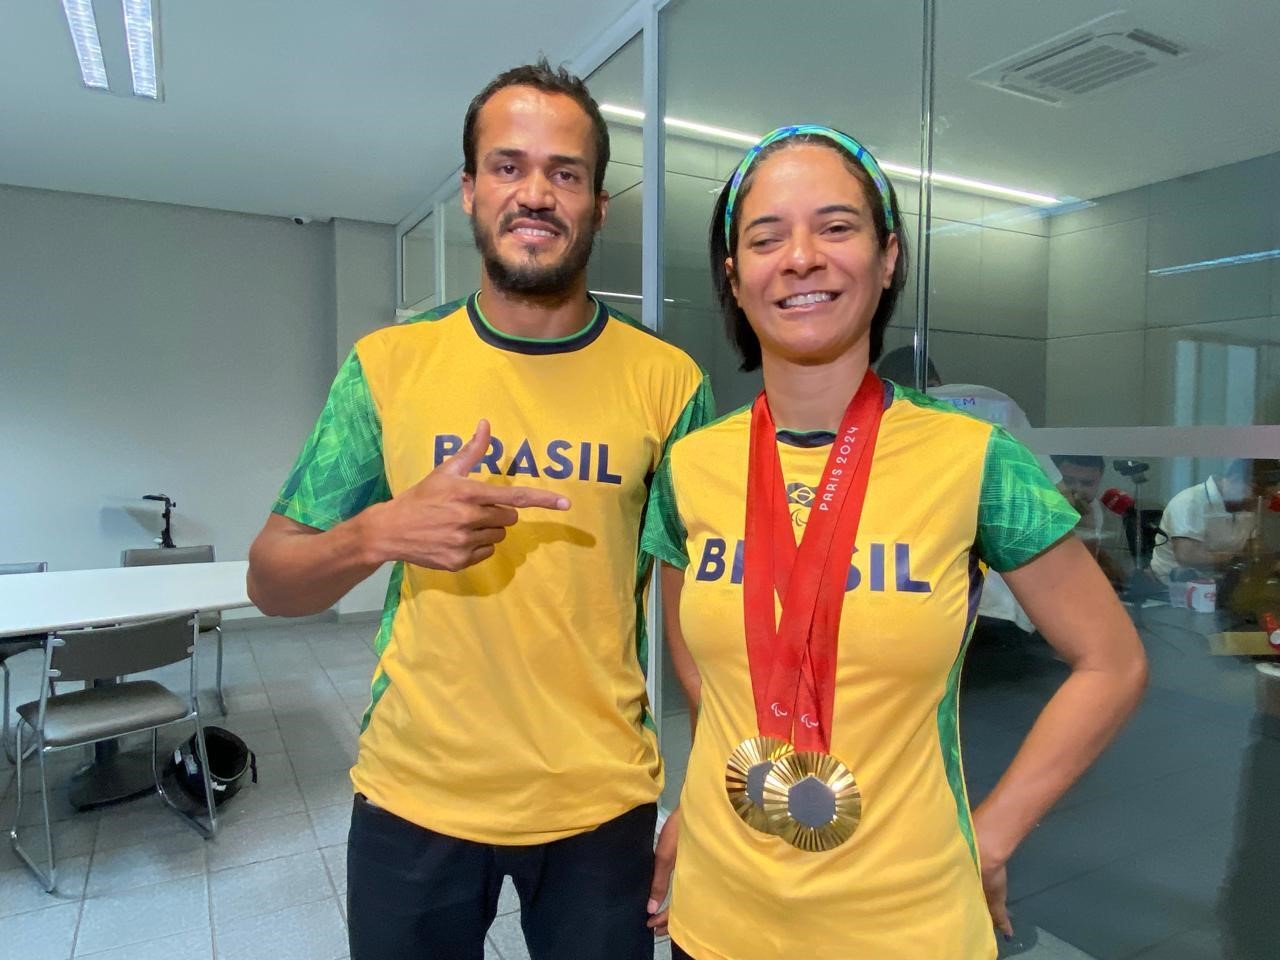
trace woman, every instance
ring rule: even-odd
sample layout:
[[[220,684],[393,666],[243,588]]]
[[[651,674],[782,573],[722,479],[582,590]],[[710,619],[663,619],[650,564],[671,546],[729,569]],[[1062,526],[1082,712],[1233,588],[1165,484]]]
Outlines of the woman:
[[[698,719],[681,803],[660,837],[650,925],[660,932],[669,924],[661,905],[679,839],[669,918],[674,955],[709,960],[775,960],[782,957],[973,960],[997,955],[992,926],[1012,934],[1005,908],[1005,864],[1023,837],[1091,763],[1136,705],[1145,682],[1145,658],[1136,633],[1094,561],[1070,532],[1078,520],[1025,448],[1001,430],[870,373],[906,273],[906,242],[896,198],[873,158],[854,140],[827,127],[803,126],[776,130],[752,149],[721,194],[712,223],[712,270],[730,334],[748,371],[762,366],[765,390],[757,401],[675,442],[656,479],[644,536],[647,550],[662,561],[670,652]],[[957,725],[959,672],[982,584],[981,563],[998,571],[1071,671],[991,795],[971,815],[964,788]]]

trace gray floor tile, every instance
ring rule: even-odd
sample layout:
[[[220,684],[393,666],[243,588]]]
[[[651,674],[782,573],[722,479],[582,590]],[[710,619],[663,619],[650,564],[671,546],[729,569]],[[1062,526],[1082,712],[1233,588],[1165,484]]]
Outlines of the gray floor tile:
[[[355,763],[357,750],[354,744],[335,744],[332,748],[315,751],[288,752],[289,760],[299,781],[313,779],[334,773],[345,774]]]
[[[60,861],[57,865],[56,876],[57,886],[53,894],[47,893],[34,874],[24,866],[6,870],[0,874],[0,917],[44,909],[71,902],[78,902],[83,897],[86,877],[89,866],[89,856],[81,856]]]
[[[216,957],[221,960],[338,960],[349,955],[346,925],[335,898],[324,900],[242,920],[232,921],[217,927],[215,933]]]
[[[665,938],[655,943],[654,956],[654,960],[671,960],[672,955],[670,941]]]
[[[334,846],[347,841],[351,821],[352,803],[349,799],[346,802],[309,811],[317,842],[320,847]]]
[[[1201,928],[1183,933],[1134,955],[1133,960],[1229,960],[1269,960],[1267,954],[1260,952],[1252,954],[1232,954],[1223,943],[1219,931],[1213,928]],[[1280,947],[1280,938],[1272,942],[1272,956]]]
[[[341,845],[326,847],[320,851],[331,878],[335,893],[340,899],[345,899],[347,883],[347,843]]]
[[[85,900],[76,943],[77,952],[86,954],[154,940],[186,932],[198,937],[209,929],[207,876],[201,875]]]
[[[489,932],[488,938],[501,954],[503,960],[529,960],[529,955],[519,920],[519,912],[497,917]]]
[[[1011,897],[1016,899],[1044,890],[1056,884],[1178,838],[1192,836],[1208,825],[1230,816],[1230,809],[1223,809],[1223,785],[1234,783],[1239,763],[1203,767],[1196,778],[1176,774],[1133,786],[1121,792],[1094,799],[1051,813],[1025,841],[1011,871]]]
[[[323,775],[312,776],[305,779],[299,779],[299,787],[308,809],[312,810],[344,804],[350,808],[354,793],[354,789],[348,776],[344,773],[331,772]]]
[[[238,793],[220,809],[220,828],[253,820],[273,817],[289,813],[305,812],[306,804],[299,790],[286,754],[258,757],[259,780],[257,784],[245,782]]]
[[[1230,825],[1221,824],[1207,828],[1194,838],[1171,842],[1109,865],[1012,904],[1013,917],[1048,930],[1092,956],[1104,958],[1126,958],[1168,940],[1174,935],[1213,923],[1218,894],[1224,880],[1230,840]]]
[[[54,824],[52,831],[56,857],[60,861],[88,855],[93,852],[99,829],[99,821],[96,815],[90,814],[84,819],[67,820]],[[28,827],[19,831],[22,844],[37,858],[44,856],[44,841],[42,827]],[[7,837],[8,829],[7,825],[4,830],[4,841],[0,843],[0,873],[20,866],[22,862],[13,851]]]
[[[499,916],[519,911],[520,905],[518,894],[510,877],[504,877],[499,899],[497,911]]]
[[[134,846],[101,850],[95,853],[85,893],[88,897],[99,896],[204,873],[206,868],[206,839],[193,830],[189,829],[184,832],[147,840]]]
[[[77,952],[76,958],[88,957],[92,960],[213,960],[212,933],[206,929],[197,934],[186,933],[91,954]]]
[[[1094,960],[1096,959],[1050,933],[1041,929],[1036,931],[1036,945],[1029,950],[1017,955],[1018,960]]]
[[[484,960],[505,960],[505,959],[494,944],[491,937],[486,937],[484,945]]]
[[[290,907],[333,897],[334,893],[323,859],[317,850],[215,872],[210,875],[210,896],[215,929],[233,920],[277,912]]]
[[[219,870],[277,858],[317,849],[318,845],[310,826],[310,821],[305,814],[292,814],[287,816],[258,819],[232,824],[220,830],[216,838],[209,841],[208,852],[209,870]]]
[[[0,941],[5,947],[5,956],[26,960],[70,960],[81,904],[71,903],[0,919]]]
[[[164,803],[158,796],[148,796],[122,805],[104,810],[101,815],[101,822],[106,826],[98,830],[96,850],[101,851],[137,845],[146,842],[157,842],[166,837],[193,832],[193,828]]]

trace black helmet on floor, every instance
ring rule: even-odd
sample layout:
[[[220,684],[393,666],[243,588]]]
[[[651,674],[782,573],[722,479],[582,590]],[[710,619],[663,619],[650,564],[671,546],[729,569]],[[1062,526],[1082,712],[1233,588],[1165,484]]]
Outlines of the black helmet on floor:
[[[209,771],[215,806],[221,806],[239,791],[248,773],[257,784],[256,756],[239,736],[221,727],[206,725],[203,729],[206,749],[209,760]],[[189,797],[203,805],[205,797],[199,752],[194,735],[174,750],[171,768],[180,787]]]

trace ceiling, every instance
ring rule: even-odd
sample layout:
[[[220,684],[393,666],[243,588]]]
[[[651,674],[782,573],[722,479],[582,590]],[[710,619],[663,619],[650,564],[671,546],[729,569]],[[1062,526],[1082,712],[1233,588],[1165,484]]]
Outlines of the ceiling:
[[[1251,0],[1064,0],[1058,3],[1012,3],[1007,0],[941,0],[937,4],[934,112],[934,170],[1058,196],[1096,197],[1280,150],[1280,64],[1275,45],[1280,33],[1280,3]],[[667,115],[750,132],[763,132],[786,123],[814,121],[834,124],[862,139],[883,160],[920,165],[922,6],[897,0],[815,0],[787,5],[785,36],[798,41],[780,43],[778,7],[772,0],[736,0],[732,26],[712,0],[684,0],[669,9],[665,34]],[[1183,67],[1155,70],[1063,107],[1049,106],[979,85],[968,77],[982,68],[1120,8],[1125,8],[1139,27],[1186,43],[1198,57]]]
[[[195,4],[162,1],[163,104],[94,93],[81,88],[60,6],[51,2],[11,4],[0,40],[0,182],[258,213],[398,222],[459,164],[461,118],[470,97],[499,70],[544,52],[554,61],[575,57],[631,5],[631,0],[474,0],[469,4],[375,0],[356,5],[329,0]],[[1119,1],[1069,0],[1054,5],[967,0],[938,4],[935,112],[935,169],[1058,196],[1096,197],[1280,150],[1280,61],[1273,48],[1280,31],[1280,4],[1241,0],[1127,0],[1125,7],[1140,26],[1191,44],[1199,58],[1186,67],[1150,74],[1062,108],[1046,106],[981,86],[968,77],[984,66],[1113,10]],[[771,0],[735,0],[731,22],[716,0],[674,0],[664,17],[667,115],[752,132],[799,120],[819,120],[849,129],[886,160],[915,165],[920,157],[920,6],[888,0],[807,0],[787,7],[787,44],[779,44],[777,4]],[[639,49],[637,43],[591,80],[598,99],[640,107]]]
[[[59,2],[6,3],[0,38],[0,183],[264,214],[399,222],[461,162],[460,131],[467,102],[497,72],[545,53],[554,63],[576,57],[632,4],[632,0],[546,0],[538,4],[493,0],[447,3],[440,0],[272,0],[219,0],[215,4],[161,1],[162,81],[166,98],[161,104],[84,90]],[[119,11],[119,3],[98,0],[99,20]],[[109,69],[108,27],[100,27]]]

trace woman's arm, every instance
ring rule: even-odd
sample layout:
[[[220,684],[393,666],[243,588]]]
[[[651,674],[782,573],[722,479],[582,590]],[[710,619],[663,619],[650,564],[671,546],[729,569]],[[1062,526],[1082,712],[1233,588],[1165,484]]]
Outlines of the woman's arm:
[[[1012,933],[1004,906],[1005,865],[1015,849],[1052,806],[1095,760],[1137,706],[1147,681],[1146,656],[1133,624],[1086,548],[1071,535],[1026,565],[1001,575],[1040,632],[1071,668],[1071,674],[1045,706],[1003,777],[973,815],[988,898],[996,925],[1007,934]]]
[[[696,727],[698,709],[700,705],[701,679],[696,665],[684,641],[679,618],[680,600],[684,576],[683,571],[665,562],[660,564],[659,576],[661,587],[662,611],[666,647],[678,680],[685,695],[690,715],[691,734]]]
[[[684,641],[679,620],[679,606],[684,573],[676,567],[662,562],[659,572],[665,637],[668,652],[689,706],[691,735],[696,729],[700,699],[701,680],[697,667]],[[678,806],[672,810],[663,826],[656,845],[654,874],[648,906],[649,918],[648,925],[659,937],[667,934],[668,913],[664,905],[668,893],[671,874],[674,865],[679,831],[680,810]]]

